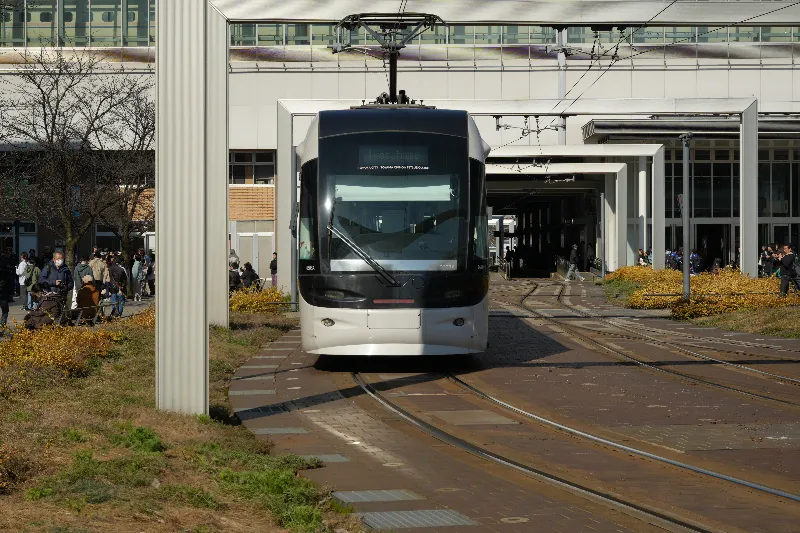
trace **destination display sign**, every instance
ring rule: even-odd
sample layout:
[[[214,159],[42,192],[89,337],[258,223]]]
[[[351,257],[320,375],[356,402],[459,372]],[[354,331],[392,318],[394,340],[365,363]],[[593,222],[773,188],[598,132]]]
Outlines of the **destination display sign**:
[[[374,169],[389,170],[393,169],[416,170],[428,170],[428,147],[423,145],[361,145],[359,149],[359,169],[364,170]]]

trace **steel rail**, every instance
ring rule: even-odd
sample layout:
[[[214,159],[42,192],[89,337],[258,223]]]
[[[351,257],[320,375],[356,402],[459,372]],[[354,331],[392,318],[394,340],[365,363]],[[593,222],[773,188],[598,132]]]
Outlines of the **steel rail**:
[[[619,443],[605,438],[582,431],[516,407],[493,396],[464,381],[455,375],[451,374],[447,377],[463,388],[484,399],[490,401],[511,411],[573,435],[637,455],[677,467],[756,490],[800,502],[800,496],[763,485],[678,461]]]
[[[617,349],[612,348],[597,340],[580,333],[573,326],[565,324],[543,314],[529,307],[524,303],[530,293],[523,297],[518,305],[524,309],[535,314],[540,318],[552,323],[565,330],[569,330],[577,337],[596,345],[605,351],[610,353],[619,358],[621,358],[641,366],[655,371],[677,376],[681,378],[701,383],[716,388],[752,397],[775,402],[799,408],[800,404],[786,400],[783,400],[769,396],[740,389],[712,381],[693,375],[674,370],[663,368],[649,362],[628,355]]]
[[[609,324],[613,326],[638,336],[646,340],[675,349],[683,353],[696,358],[715,362],[724,365],[759,374],[795,384],[800,384],[800,379],[793,378],[753,368],[740,364],[727,361],[698,353],[688,349],[670,341],[656,338],[644,333],[638,332],[625,325],[598,315],[594,315],[578,309],[571,305],[565,303],[562,299],[563,293],[563,288],[556,297],[557,301],[560,305],[584,318],[588,318]]]
[[[351,376],[355,383],[374,400],[384,407],[424,433],[440,441],[480,458],[500,465],[588,499],[608,505],[647,523],[673,531],[688,531],[702,533],[711,533],[715,530],[698,523],[672,515],[667,512],[648,508],[622,499],[613,495],[587,487],[505,457],[482,447],[470,443],[435,426],[417,417],[388,399],[361,377],[360,373],[352,372]]]

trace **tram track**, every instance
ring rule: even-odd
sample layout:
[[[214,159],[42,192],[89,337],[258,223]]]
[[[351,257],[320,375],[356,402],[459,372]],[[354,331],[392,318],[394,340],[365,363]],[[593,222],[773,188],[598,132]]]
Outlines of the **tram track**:
[[[656,362],[642,359],[628,354],[602,341],[581,332],[587,330],[601,336],[609,334],[609,332],[604,332],[573,324],[569,324],[540,312],[525,303],[528,298],[536,289],[535,287],[514,304],[507,303],[507,305],[515,305],[533,314],[538,318],[555,325],[565,331],[586,342],[599,348],[599,352],[623,359],[654,371],[664,373],[703,384],[715,388],[796,408],[800,406],[798,402],[748,390],[677,370],[665,368]],[[778,379],[795,386],[800,384],[800,380],[764,371],[702,355],[664,340],[650,338],[643,336],[637,340],[655,343],[659,345],[673,349],[697,359],[708,360],[740,370],[753,372],[765,378]],[[557,303],[566,309],[579,314],[588,319],[603,321],[601,317],[593,316],[573,309],[559,299]],[[557,297],[563,290],[562,284]]]
[[[510,458],[455,435],[418,417],[382,394],[358,372],[352,372],[351,376],[354,383],[385,409],[398,416],[411,426],[432,437],[453,447],[489,462],[497,464],[594,502],[603,504],[657,527],[673,532],[717,533],[721,530],[664,511],[630,501],[602,490],[598,490]],[[443,378],[451,376],[442,375]]]

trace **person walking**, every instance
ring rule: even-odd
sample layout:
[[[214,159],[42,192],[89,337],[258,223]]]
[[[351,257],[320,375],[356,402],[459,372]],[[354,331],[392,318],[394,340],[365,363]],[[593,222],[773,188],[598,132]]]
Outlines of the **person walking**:
[[[20,300],[22,303],[23,312],[28,310],[28,302],[27,291],[25,283],[26,279],[26,272],[28,265],[28,254],[24,252],[20,256],[20,262],[16,268],[16,274],[18,279]]]
[[[72,301],[70,309],[74,310],[78,308],[78,292],[84,284],[84,278],[87,276],[94,278],[93,270],[89,263],[89,259],[87,255],[82,255],[79,260],[79,264],[76,266],[73,278],[74,282]]]
[[[104,280],[106,276],[107,268],[106,262],[103,260],[101,251],[97,251],[93,254],[93,258],[90,260],[89,265],[91,267],[93,276],[93,282],[98,291],[102,291],[104,284]]]
[[[277,253],[273,253],[272,259],[270,263],[271,279],[273,287],[277,287]]]
[[[783,248],[783,254],[780,255],[780,292],[782,297],[786,296],[789,290],[791,284],[794,288],[796,293],[800,292],[800,281],[798,281],[798,275],[795,264],[796,256],[794,252],[794,248],[792,244],[786,244]]]
[[[156,288],[155,285],[156,276],[155,273],[156,266],[155,265],[155,259],[151,251],[150,262],[149,266],[147,270],[147,281],[149,292],[150,297],[155,297]]]
[[[145,274],[143,259],[137,251],[133,258],[133,265],[131,269],[131,283],[134,302],[140,302],[142,299],[142,289],[145,282],[146,272]]]
[[[97,315],[100,301],[100,293],[94,283],[93,275],[87,275],[83,278],[81,287],[77,293],[78,308],[80,311],[74,319],[90,324]]]
[[[38,298],[35,297],[33,288],[38,282],[41,271],[37,263],[37,260],[34,253],[34,255],[29,255],[25,272],[25,280],[24,282],[27,294],[27,307],[29,311],[38,309],[39,305]]]
[[[580,281],[584,281],[584,279],[581,275],[578,267],[579,259],[578,245],[574,244],[570,253],[569,262],[569,266],[568,271],[566,275],[565,280],[567,282],[571,281],[572,276],[575,275]]]
[[[117,256],[113,255],[110,257],[108,273],[112,308],[111,316],[118,317],[122,317],[124,310],[124,305],[126,301],[126,294],[128,282],[128,276],[125,268],[119,262]]]
[[[13,297],[16,279],[15,278],[15,264],[13,261],[13,256],[0,255],[0,330],[6,327],[10,309],[10,303],[13,302]]]

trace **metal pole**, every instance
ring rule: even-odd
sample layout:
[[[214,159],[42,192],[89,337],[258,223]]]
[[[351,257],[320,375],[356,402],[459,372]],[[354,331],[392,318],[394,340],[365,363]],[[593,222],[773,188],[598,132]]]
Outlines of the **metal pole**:
[[[390,103],[398,103],[397,90],[397,64],[399,52],[398,50],[390,50],[389,55],[389,59],[390,93]]]
[[[605,256],[606,252],[605,231],[605,194],[601,192],[600,195],[600,201],[601,205],[600,210],[601,215],[600,230],[601,251],[600,255],[601,263],[601,275],[602,279],[605,279],[606,273],[606,261]]]
[[[690,298],[690,271],[689,258],[691,253],[690,244],[690,211],[691,207],[690,196],[690,174],[689,170],[690,158],[690,141],[692,137],[692,133],[687,133],[680,136],[683,147],[683,197],[681,205],[682,211],[683,235],[683,253],[682,258],[683,280],[683,298],[688,301]]]
[[[557,31],[557,43],[559,47],[558,56],[559,71],[558,90],[558,98],[563,101],[566,97],[567,86],[567,72],[566,51],[565,47],[567,42],[567,29],[562,29]],[[566,118],[562,116],[557,118],[558,134],[558,145],[567,145],[566,130]]]

